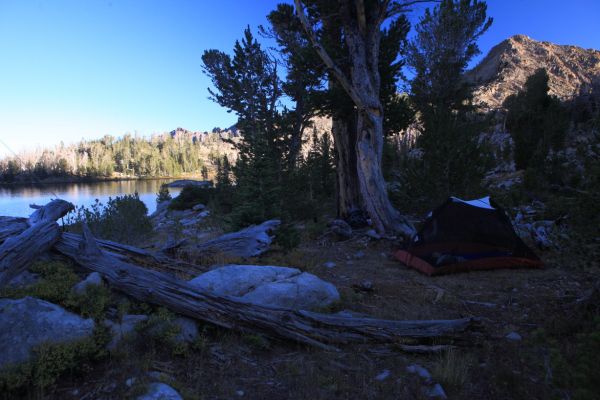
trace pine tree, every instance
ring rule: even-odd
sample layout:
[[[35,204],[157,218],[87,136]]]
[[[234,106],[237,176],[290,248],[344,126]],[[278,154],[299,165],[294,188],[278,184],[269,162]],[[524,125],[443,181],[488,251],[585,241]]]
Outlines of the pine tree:
[[[415,75],[411,82],[411,100],[419,113],[422,130],[416,144],[423,150],[422,165],[420,166],[422,185],[421,189],[439,200],[450,195],[470,195],[469,191],[476,190],[485,168],[482,152],[477,145],[477,138],[479,127],[472,112],[471,101],[471,89],[463,79],[463,75],[469,62],[479,51],[476,41],[491,25],[492,20],[486,17],[486,3],[476,0],[444,0],[431,10],[427,9],[416,27],[416,37],[409,43],[407,59],[408,65],[414,70]]]

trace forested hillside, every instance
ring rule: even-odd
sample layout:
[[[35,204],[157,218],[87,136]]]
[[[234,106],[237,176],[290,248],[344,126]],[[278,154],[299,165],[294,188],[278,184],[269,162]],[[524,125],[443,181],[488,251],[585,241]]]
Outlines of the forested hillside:
[[[216,128],[211,132],[193,132],[180,128],[168,133],[154,135],[150,138],[127,134],[118,138],[107,135],[100,139],[92,140],[83,140],[78,143],[70,145],[61,144],[52,149],[41,149],[25,152],[13,157],[0,160],[0,182],[37,182],[52,179],[88,179],[111,178],[162,177],[175,177],[185,174],[193,174],[207,178],[215,175],[217,161],[228,156],[233,162],[236,153],[231,144],[239,139],[234,131]]]

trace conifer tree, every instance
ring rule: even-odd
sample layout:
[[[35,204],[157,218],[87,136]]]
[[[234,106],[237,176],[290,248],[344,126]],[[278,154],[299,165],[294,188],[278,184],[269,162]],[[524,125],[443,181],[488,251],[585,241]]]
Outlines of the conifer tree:
[[[415,75],[411,82],[411,100],[419,113],[422,130],[417,142],[418,146],[424,151],[421,168],[423,175],[423,189],[442,198],[452,194],[459,195],[469,195],[468,190],[471,185],[477,186],[484,169],[481,151],[477,146],[478,126],[471,112],[471,89],[462,77],[469,62],[479,51],[476,41],[491,25],[492,20],[486,17],[486,4],[478,0],[443,0],[431,10],[427,9],[416,27],[416,37],[408,45],[407,64],[414,70]]]

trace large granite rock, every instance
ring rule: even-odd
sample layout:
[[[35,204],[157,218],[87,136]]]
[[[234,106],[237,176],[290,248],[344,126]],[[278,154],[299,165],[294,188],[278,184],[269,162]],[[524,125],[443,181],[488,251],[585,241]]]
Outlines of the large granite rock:
[[[182,400],[182,398],[177,391],[170,386],[163,383],[151,383],[148,388],[148,391],[144,395],[137,397],[137,400]]]
[[[21,299],[0,299],[0,368],[13,364],[17,364],[29,360],[33,348],[43,343],[63,343],[86,338],[92,335],[94,327],[93,319],[85,319],[73,313],[69,312],[57,305],[32,297],[26,297]]]
[[[202,274],[188,282],[193,286],[210,293],[236,297],[251,303],[269,307],[299,309],[314,309],[326,307],[339,300],[339,294],[335,286],[313,275],[294,268],[271,266],[241,265],[227,265]]]

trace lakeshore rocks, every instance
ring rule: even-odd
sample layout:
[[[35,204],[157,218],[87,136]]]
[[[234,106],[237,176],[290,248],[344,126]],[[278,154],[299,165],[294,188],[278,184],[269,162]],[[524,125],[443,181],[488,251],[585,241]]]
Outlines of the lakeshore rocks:
[[[298,309],[313,309],[324,308],[339,300],[340,296],[335,286],[313,275],[294,268],[271,266],[241,265],[227,265],[205,273],[189,281],[191,285],[209,293],[237,297],[244,301],[268,307]]]
[[[166,184],[167,187],[172,188],[182,188],[186,186],[193,186],[205,188],[210,188],[214,185],[212,181],[197,180],[182,179],[184,180],[177,180],[173,182]]]
[[[58,344],[83,339],[91,336],[94,328],[94,323],[92,319],[86,319],[67,311],[61,307],[52,303],[32,297],[26,297],[18,300],[8,299],[0,299],[0,350],[0,368],[10,365],[28,361],[32,355],[33,348],[44,343]]]

